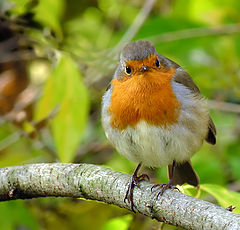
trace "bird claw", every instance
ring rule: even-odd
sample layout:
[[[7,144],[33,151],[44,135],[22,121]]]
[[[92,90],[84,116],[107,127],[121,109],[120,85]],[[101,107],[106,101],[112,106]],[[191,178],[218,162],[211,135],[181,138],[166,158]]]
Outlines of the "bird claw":
[[[139,186],[139,182],[143,180],[147,180],[149,181],[150,179],[148,175],[147,174],[143,174],[139,176],[137,176],[137,173],[141,165],[140,163],[137,168],[134,172],[132,176],[131,175],[130,183],[129,183],[127,191],[124,199],[125,204],[127,200],[129,204],[130,202],[131,208],[131,209],[135,214],[133,199],[133,190],[135,186]]]
[[[139,186],[139,182],[143,180],[151,181],[150,180],[150,179],[148,175],[146,174],[141,174],[141,175],[137,177],[137,181],[139,181],[135,184],[138,186]]]
[[[178,190],[180,192],[179,188],[176,186],[172,184],[171,180],[166,184],[156,184],[152,186],[151,191],[151,193],[153,189],[157,187],[160,187],[161,188],[161,192],[160,190],[157,195],[157,200],[160,194],[162,196],[164,192],[168,189],[174,190]]]

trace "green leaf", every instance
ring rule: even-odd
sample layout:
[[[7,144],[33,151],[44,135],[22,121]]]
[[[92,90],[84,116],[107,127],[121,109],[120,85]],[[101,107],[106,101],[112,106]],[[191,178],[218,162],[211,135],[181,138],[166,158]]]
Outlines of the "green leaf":
[[[200,194],[200,190],[199,190],[195,187],[187,184],[183,184],[185,185],[179,186],[178,187],[180,190],[181,192],[183,189],[183,193],[190,196],[197,198],[198,198]]]
[[[103,226],[102,230],[113,230],[111,229],[118,230],[125,230],[129,229],[129,226],[133,218],[133,216],[131,215],[124,215],[126,216],[117,217],[110,220]]]
[[[86,88],[82,81],[82,77],[76,64],[69,56],[62,56],[58,65],[48,79],[41,99],[36,110],[36,119],[41,119],[47,117],[52,110],[57,106],[59,106],[59,111],[51,123],[50,126],[52,130],[54,140],[59,158],[61,162],[69,162],[73,160],[77,148],[80,143],[87,120],[89,108],[89,102],[88,93]]]
[[[20,229],[30,229],[35,230],[39,229],[38,224],[35,218],[31,213],[27,207],[25,205],[23,200],[16,200],[18,201],[1,202],[0,205],[0,217],[1,229],[7,230]]]
[[[237,140],[235,141],[229,145],[227,149],[228,155],[227,155],[230,168],[233,175],[237,180],[240,180],[240,169],[239,171],[240,160],[239,156],[240,150],[240,140]]]
[[[196,153],[192,159],[193,166],[200,178],[200,182],[203,183],[220,184],[224,184],[226,183],[226,179],[222,169],[222,166],[221,157],[215,153],[212,147],[206,144],[203,144],[205,145],[201,147],[200,151]],[[205,165],[204,166],[204,167],[201,166]]]
[[[11,8],[10,9],[10,13],[14,15],[19,15],[24,14],[27,10],[28,6],[30,2],[30,0],[10,0],[9,3],[12,4],[13,4]],[[0,1],[0,5],[1,7],[2,2],[5,3],[3,2],[5,1]],[[5,2],[7,2],[6,0]]]
[[[200,189],[210,194],[215,197],[218,202],[222,207],[226,208],[232,205],[237,207],[234,210],[234,212],[240,214],[240,193],[239,193],[232,191],[229,190],[219,185],[213,184],[201,184]]]
[[[61,22],[62,17],[64,12],[65,6],[65,1],[63,0],[57,0],[59,1],[53,0],[39,0],[39,1],[38,5],[34,8],[35,18],[35,20],[39,22],[43,25],[48,27],[55,31],[59,36],[60,38],[62,37]]]

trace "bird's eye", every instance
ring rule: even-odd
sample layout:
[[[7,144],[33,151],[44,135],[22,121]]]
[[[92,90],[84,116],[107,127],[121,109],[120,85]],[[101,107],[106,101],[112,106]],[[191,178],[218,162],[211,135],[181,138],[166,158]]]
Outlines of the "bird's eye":
[[[156,66],[159,67],[160,65],[158,58],[156,61]]]
[[[130,75],[132,71],[130,67],[126,66],[125,71],[127,75]]]

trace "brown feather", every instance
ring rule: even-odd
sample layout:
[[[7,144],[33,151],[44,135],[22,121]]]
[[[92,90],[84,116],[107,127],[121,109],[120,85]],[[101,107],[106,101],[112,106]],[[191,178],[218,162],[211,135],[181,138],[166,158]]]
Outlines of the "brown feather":
[[[196,93],[197,95],[201,95],[201,93],[199,89],[195,84],[191,78],[188,74],[188,73],[183,70],[181,71],[176,71],[174,75],[174,80],[179,83],[183,85],[189,89],[193,91],[193,93]],[[208,143],[213,144],[213,145],[216,144],[216,129],[214,124],[210,116],[209,115],[209,120],[208,133],[205,139]]]
[[[201,95],[199,88],[196,86],[192,79],[186,71],[182,70],[183,71],[176,71],[175,76],[174,74],[174,78],[175,82],[177,82],[183,85],[189,89],[193,91],[193,93],[195,93],[199,95],[199,94]]]
[[[210,116],[209,119],[210,117],[209,121],[208,132],[207,136],[205,140],[209,143],[215,145],[216,143],[216,129],[214,124]]]
[[[196,187],[199,185],[199,178],[197,174],[193,168],[191,163],[190,160],[189,161],[182,163],[178,164],[177,163],[175,167],[173,176],[172,181],[174,185],[181,185],[185,183],[187,183]],[[172,170],[172,165],[169,165],[168,168],[168,173],[169,179],[171,178]]]

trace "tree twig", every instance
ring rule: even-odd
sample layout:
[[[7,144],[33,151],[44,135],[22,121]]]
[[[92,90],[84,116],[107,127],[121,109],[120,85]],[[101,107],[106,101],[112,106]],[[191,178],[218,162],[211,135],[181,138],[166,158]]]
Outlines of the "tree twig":
[[[0,200],[3,201],[17,199],[23,199],[49,196],[82,198],[101,201],[107,203],[116,205],[130,210],[130,204],[124,203],[124,199],[130,177],[131,176],[99,166],[87,164],[74,164],[54,163],[52,164],[38,164],[10,167],[0,169]],[[142,181],[139,187],[135,187],[134,192],[134,202],[136,211],[159,221],[183,227],[187,229],[209,229],[228,230],[240,229],[240,215],[230,212],[219,206],[186,195],[176,191],[169,190],[165,191],[163,195],[156,199],[158,190],[151,192],[152,183]]]
[[[122,49],[124,45],[132,40],[143,24],[147,18],[151,11],[156,1],[157,0],[146,0],[141,10],[137,16],[134,21],[129,28],[122,38],[118,44],[114,49],[115,53],[118,54],[118,52]]]
[[[211,36],[228,35],[238,33],[240,33],[240,24],[226,24],[228,25],[214,26],[208,27],[194,28],[183,30],[168,32],[158,35],[150,37],[144,38],[146,39],[153,42],[154,44],[158,44],[166,42],[168,42],[185,39],[195,38]]]
[[[126,43],[130,42],[142,25],[146,19],[152,8],[151,7],[150,3],[154,4],[153,0],[145,2],[146,8],[144,6],[137,17],[134,22],[118,44],[114,49],[110,50],[104,50],[104,59],[98,57],[99,63],[93,63],[92,69],[90,67],[90,72],[86,74],[88,84],[91,85],[103,78],[103,76],[106,76],[106,73],[111,73],[116,68],[117,62],[116,60],[120,51]],[[175,31],[171,32],[167,32],[157,35],[149,37],[145,37],[141,39],[152,41],[155,45],[158,44],[169,42],[186,39],[197,38],[211,36],[231,35],[240,33],[240,23],[236,24],[230,24],[218,26],[214,26],[197,28],[193,28],[182,30]],[[141,17],[141,20],[137,19]]]
[[[238,104],[231,103],[222,101],[210,100],[208,100],[208,104],[209,108],[213,109],[227,112],[238,113],[240,114],[240,105]]]

